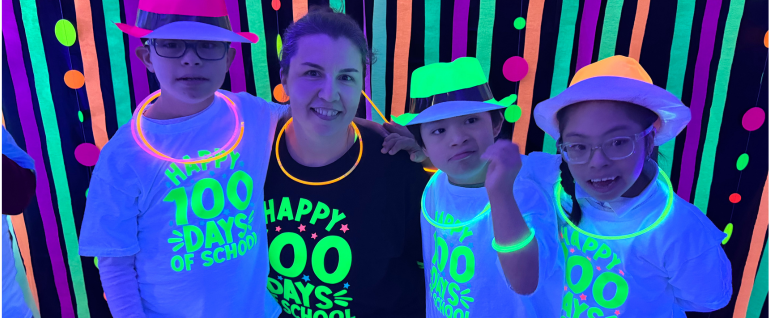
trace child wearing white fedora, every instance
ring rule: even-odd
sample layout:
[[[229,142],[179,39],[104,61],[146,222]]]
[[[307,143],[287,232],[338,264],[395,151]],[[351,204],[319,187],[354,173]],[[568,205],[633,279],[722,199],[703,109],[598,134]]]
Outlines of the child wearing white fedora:
[[[576,73],[569,88],[560,94],[537,105],[534,114],[537,125],[556,140],[560,154],[532,153],[517,178],[514,191],[522,212],[537,211],[545,216],[555,215],[563,254],[540,256],[542,266],[549,261],[562,264],[565,272],[561,317],[685,317],[684,311],[708,312],[724,307],[731,299],[731,269],[720,243],[725,237],[701,211],[675,194],[668,178],[654,160],[654,148],[676,137],[690,121],[690,111],[678,98],[652,83],[649,76],[635,59],[616,56],[588,65]]]
[[[494,99],[479,61],[471,57],[462,57],[450,63],[435,63],[416,69],[411,76],[411,111],[393,120],[407,127],[424,153],[439,170],[432,177],[423,193],[421,222],[427,309],[427,317],[557,317],[563,277],[554,262],[538,265],[538,255],[546,255],[545,259],[555,259],[559,252],[556,228],[548,217],[519,208],[522,199],[514,196],[514,181],[526,157],[520,156],[518,147],[509,140],[495,141],[501,129],[503,118],[501,110],[511,105],[515,95],[499,101]]]
[[[138,106],[131,122],[120,128],[105,146],[91,178],[90,189],[80,235],[80,255],[98,257],[101,281],[111,311],[114,317],[261,317],[266,288],[267,260],[265,225],[262,215],[262,191],[273,134],[278,119],[286,113],[287,107],[270,103],[246,93],[236,94],[219,89],[235,56],[231,42],[257,43],[257,36],[247,32],[235,33],[231,29],[224,0],[140,0],[136,26],[117,23],[121,31],[142,39],[144,45],[136,50],[136,55],[157,78],[161,88]]]

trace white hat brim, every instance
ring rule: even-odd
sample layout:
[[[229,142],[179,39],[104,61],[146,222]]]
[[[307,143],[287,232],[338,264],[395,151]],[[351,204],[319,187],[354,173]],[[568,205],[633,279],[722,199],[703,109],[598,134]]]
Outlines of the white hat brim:
[[[478,113],[506,108],[508,106],[499,104],[494,99],[486,102],[470,101],[450,101],[437,104],[430,107],[421,112],[415,117],[404,125],[410,125],[426,123],[450,118]]]
[[[626,102],[644,107],[656,113],[660,117],[656,124],[655,145],[659,146],[675,138],[687,125],[691,119],[690,109],[682,103],[680,99],[664,89],[649,83],[624,77],[602,76],[587,79],[572,85],[560,94],[537,105],[534,110],[534,118],[537,125],[544,131],[556,140],[560,138],[559,125],[556,115],[558,111],[567,106],[586,101],[599,100],[604,100]]]
[[[250,40],[230,30],[218,26],[194,21],[177,21],[159,27],[142,38],[163,39],[190,40],[215,41],[252,43]]]

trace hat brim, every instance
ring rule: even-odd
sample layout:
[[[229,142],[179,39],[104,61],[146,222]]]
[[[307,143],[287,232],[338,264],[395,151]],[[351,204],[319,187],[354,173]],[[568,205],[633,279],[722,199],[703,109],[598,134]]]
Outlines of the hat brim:
[[[509,106],[501,101],[490,100],[485,102],[471,101],[450,101],[434,105],[417,114],[407,113],[392,119],[397,123],[403,126],[419,124],[441,120],[461,116],[505,108]]]
[[[192,21],[177,21],[162,26],[154,30],[149,30],[122,23],[115,23],[123,32],[135,37],[144,38],[167,39],[190,40],[215,41],[250,43],[257,43],[259,39],[257,35],[249,32],[235,32],[216,26],[204,23]]]
[[[534,110],[534,118],[538,126],[556,140],[560,139],[559,125],[556,115],[558,111],[567,106],[586,101],[598,100],[626,102],[644,107],[656,113],[660,119],[656,122],[655,146],[659,146],[675,138],[687,125],[691,118],[690,109],[682,103],[680,99],[664,89],[652,84],[628,78],[609,76],[602,76],[583,80],[571,86],[560,94],[537,105]]]

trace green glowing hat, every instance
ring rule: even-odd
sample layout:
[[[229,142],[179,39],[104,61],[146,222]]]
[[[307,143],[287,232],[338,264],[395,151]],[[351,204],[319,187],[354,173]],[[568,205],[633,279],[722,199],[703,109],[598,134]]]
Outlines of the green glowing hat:
[[[418,68],[412,74],[410,92],[410,107],[409,112],[392,119],[400,125],[409,125],[418,124],[493,110],[505,108],[511,105],[516,99],[516,95],[509,96],[500,101],[495,100],[489,87],[487,79],[479,61],[472,57],[463,57],[449,63],[435,63]]]

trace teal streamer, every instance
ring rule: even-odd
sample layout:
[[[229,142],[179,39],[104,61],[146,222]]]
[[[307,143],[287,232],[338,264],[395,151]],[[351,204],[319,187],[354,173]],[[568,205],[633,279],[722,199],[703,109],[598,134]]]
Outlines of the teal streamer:
[[[554,66],[554,71],[552,79],[550,96],[553,97],[565,90],[568,86],[574,41],[575,29],[579,7],[579,0],[564,0],[562,6],[561,14]],[[543,152],[554,154],[556,153],[555,140],[547,134],[545,134],[543,146]]]
[[[114,25],[114,22],[121,22],[120,9],[120,0],[103,0],[103,8],[105,19],[105,30],[106,32],[112,80],[118,126],[121,126],[129,122],[132,117],[131,106],[131,99],[129,90],[127,70],[127,62],[125,58],[125,48],[123,38],[123,33],[118,27]]]
[[[90,318],[90,314],[79,249],[77,232],[74,219],[70,191],[63,156],[60,135],[55,107],[53,103],[49,75],[39,22],[37,5],[34,0],[20,0],[20,6],[23,23],[27,38],[27,42],[34,79],[36,95],[38,99],[46,146],[53,179],[60,222],[66,250],[68,268],[70,272],[71,284],[75,298],[77,317],[82,318]],[[57,247],[49,246],[48,249]]]
[[[734,58],[736,44],[744,9],[745,0],[731,0],[728,12],[717,70],[713,95],[707,127],[707,132],[701,156],[701,163],[694,198],[694,204],[705,214],[707,210],[713,178],[716,154],[726,101],[727,91],[729,87],[730,74]]]
[[[598,59],[601,60],[608,57],[614,56],[615,52],[620,20],[624,0],[607,0],[607,4],[605,8],[605,14],[604,19]]]
[[[439,62],[440,34],[440,20],[441,0],[425,0],[425,31],[424,54],[424,63],[427,65]]]
[[[387,0],[375,0],[373,9],[373,21],[372,19],[373,35],[372,45],[374,51],[378,56],[380,62],[372,65],[372,99],[375,104],[379,106],[382,112],[387,116],[386,109],[386,71],[387,45],[387,31],[386,26]],[[372,121],[382,124],[384,121],[378,116],[372,116]],[[372,109],[372,113],[377,112]]]
[[[681,99],[688,58],[689,48],[695,5],[695,1],[678,1],[674,31],[670,56],[669,72],[668,72],[666,89],[677,97]],[[672,140],[659,147],[659,152],[663,158],[659,163],[661,167],[667,174],[671,175],[672,163],[674,155],[676,139]]]
[[[12,245],[16,274],[15,280],[19,285],[22,291],[26,304],[31,310],[34,318],[40,318],[40,314],[36,303],[29,287],[29,283],[26,276],[26,271],[20,253],[17,240],[10,215],[3,215],[5,216],[12,239]],[[6,235],[6,233],[2,233],[2,235]]]
[[[330,0],[329,3],[330,7],[335,10],[342,13],[345,13],[345,0]]]
[[[476,57],[480,62],[486,76],[489,80],[489,75],[491,62],[492,48],[492,42],[494,25],[496,0],[480,0],[480,9],[477,39]]]
[[[252,50],[251,55],[256,91],[257,96],[267,101],[272,101],[272,92],[267,61],[267,55],[265,31],[263,19],[262,5],[259,0],[246,0],[246,5],[249,31],[255,34],[259,37],[259,41],[251,46]]]

